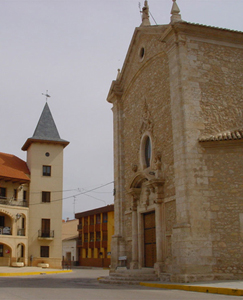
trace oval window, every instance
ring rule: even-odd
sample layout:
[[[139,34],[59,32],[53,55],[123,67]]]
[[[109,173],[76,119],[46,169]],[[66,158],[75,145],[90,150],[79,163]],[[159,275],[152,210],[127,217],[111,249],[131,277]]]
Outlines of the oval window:
[[[150,167],[151,153],[151,142],[149,137],[146,138],[145,147],[145,152],[144,150],[145,157],[146,167]]]

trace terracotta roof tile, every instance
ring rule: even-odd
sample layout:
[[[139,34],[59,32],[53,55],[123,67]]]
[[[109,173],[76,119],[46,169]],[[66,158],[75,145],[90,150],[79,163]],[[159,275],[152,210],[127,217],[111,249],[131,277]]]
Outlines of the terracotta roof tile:
[[[30,179],[28,175],[30,175],[30,172],[27,166],[26,162],[15,156],[10,154],[2,153],[0,151],[0,178],[9,179],[15,179],[21,181],[30,181]]]

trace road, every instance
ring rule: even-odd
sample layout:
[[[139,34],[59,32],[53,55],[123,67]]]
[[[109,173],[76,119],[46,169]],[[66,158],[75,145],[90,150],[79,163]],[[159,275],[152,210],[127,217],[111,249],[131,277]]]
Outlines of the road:
[[[37,300],[41,299],[52,300],[77,300],[75,299],[84,300],[118,300],[122,299],[131,300],[157,299],[170,300],[189,300],[194,299],[207,300],[213,300],[236,299],[235,296],[218,295],[183,291],[157,289],[139,286],[125,285],[114,285],[100,284],[96,279],[99,275],[103,276],[108,274],[108,271],[102,270],[93,270],[76,269],[72,273],[48,275],[48,274],[32,276],[4,277],[0,277],[0,300],[7,300],[26,299]]]

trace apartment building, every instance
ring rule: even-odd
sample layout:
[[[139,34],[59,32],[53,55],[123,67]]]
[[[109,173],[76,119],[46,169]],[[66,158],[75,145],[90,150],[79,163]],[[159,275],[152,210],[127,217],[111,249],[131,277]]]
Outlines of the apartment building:
[[[114,233],[114,205],[108,205],[103,207],[75,214],[75,218],[79,220],[78,228],[79,236],[77,244],[78,248],[79,264],[81,266],[108,267],[109,267],[110,263],[111,247],[111,238]]]
[[[4,153],[0,153],[0,265],[10,266],[18,264],[19,266],[26,265],[38,266],[43,263],[53,268],[61,268],[62,254],[62,201],[63,179],[63,150],[70,142],[61,139],[49,108],[48,104],[46,103],[36,128],[32,137],[27,139],[21,150],[28,152],[26,162],[13,155]]]

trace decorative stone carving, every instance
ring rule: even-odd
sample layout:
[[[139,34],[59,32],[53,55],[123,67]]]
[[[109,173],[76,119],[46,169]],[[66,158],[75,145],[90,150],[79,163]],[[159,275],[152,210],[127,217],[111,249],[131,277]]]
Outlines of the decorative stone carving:
[[[149,112],[148,106],[145,98],[145,101],[143,111],[142,120],[142,124],[140,128],[140,132],[141,136],[145,131],[147,131],[151,133],[153,132],[153,123],[150,111]]]
[[[149,16],[149,10],[148,1],[145,1],[144,3],[144,7],[143,7],[141,12],[142,14],[142,22],[141,26],[148,26],[150,25]]]
[[[139,167],[135,164],[133,164],[132,166],[132,170],[135,174],[137,172],[138,168]]]

